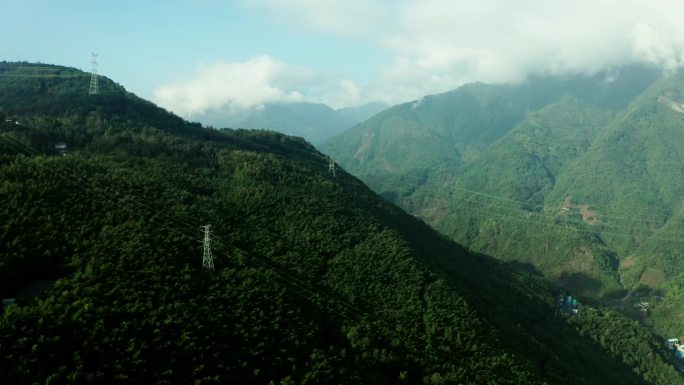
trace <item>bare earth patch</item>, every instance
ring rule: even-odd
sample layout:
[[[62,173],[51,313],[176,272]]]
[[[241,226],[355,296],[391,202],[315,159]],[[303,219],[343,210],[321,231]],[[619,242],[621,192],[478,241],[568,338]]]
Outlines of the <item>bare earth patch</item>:
[[[635,262],[634,256],[631,256],[631,255],[626,258],[620,261],[620,269],[625,270],[627,270],[633,267]]]
[[[597,220],[597,213],[595,210],[591,210],[589,204],[576,204],[572,203],[572,197],[568,195],[562,203],[560,207],[561,212],[565,212],[577,210],[582,219],[588,224],[592,225],[596,224]]]
[[[666,93],[658,97],[658,102],[677,112],[682,113],[684,113],[684,104],[682,103],[677,102],[672,99],[671,96]]]
[[[663,282],[665,277],[663,271],[653,268],[646,268],[640,277],[640,281],[647,285],[651,287],[655,287],[659,285]]]

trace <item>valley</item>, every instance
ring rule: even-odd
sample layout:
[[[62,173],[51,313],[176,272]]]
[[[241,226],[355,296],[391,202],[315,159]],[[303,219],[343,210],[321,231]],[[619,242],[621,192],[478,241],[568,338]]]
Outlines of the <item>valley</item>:
[[[1,1],[0,43],[0,385],[684,385],[684,22],[684,2],[640,0],[579,2],[406,0],[398,1],[294,1],[272,0],[142,2],[125,0],[114,2]]]
[[[627,298],[625,308],[663,296],[665,304],[648,309],[647,323],[660,333],[680,336],[684,331],[673,326],[669,317],[684,310],[672,305],[680,300],[679,293],[667,292],[668,282],[679,281],[684,270],[681,234],[683,230],[681,198],[684,191],[681,146],[684,135],[684,120],[676,97],[684,87],[681,74],[661,75],[653,69],[632,67],[616,71],[620,75],[607,82],[604,74],[566,78],[533,78],[514,86],[467,85],[449,93],[424,97],[419,106],[409,103],[396,106],[330,140],[327,149],[340,163],[380,194],[469,248],[504,260],[529,264],[562,286],[590,299],[609,304],[618,298]],[[501,105],[507,106],[508,120],[492,123],[502,116]],[[411,133],[398,128],[411,123]],[[484,133],[492,136],[482,142]],[[426,138],[419,143],[413,137]],[[471,135],[474,128],[480,136]]]
[[[85,73],[69,67],[5,63],[0,64],[0,218],[0,292],[4,297],[0,329],[0,383],[149,383],[153,382],[242,383],[428,383],[676,384],[684,382],[660,336],[648,327],[592,300],[590,289],[606,290],[602,279],[618,261],[588,228],[579,213],[595,210],[589,200],[564,200],[550,214],[526,201],[463,187],[454,169],[443,169],[435,176],[424,176],[408,195],[430,202],[425,188],[439,182],[452,187],[430,193],[443,205],[432,212],[443,227],[460,208],[452,198],[465,195],[486,226],[467,228],[473,242],[494,250],[517,246],[501,237],[539,225],[539,236],[584,242],[571,260],[536,266],[519,257],[499,260],[459,245],[376,194],[343,168],[329,173],[328,158],[304,140],[271,131],[209,128],[185,121],[132,94],[107,78],[100,78],[99,95],[83,93]],[[540,274],[555,269],[582,303],[577,315],[556,312],[558,286]],[[35,281],[51,282],[38,296],[15,300],[18,291]],[[550,216],[576,215],[576,223],[566,222],[571,240],[548,222]],[[505,210],[523,226],[512,228],[484,216]],[[680,315],[671,305],[673,287],[652,314]],[[548,239],[539,243],[539,254],[554,255],[565,246]],[[597,262],[596,253],[605,253],[604,266]],[[525,210],[525,218],[516,218],[514,210]],[[650,291],[631,295],[641,301]]]

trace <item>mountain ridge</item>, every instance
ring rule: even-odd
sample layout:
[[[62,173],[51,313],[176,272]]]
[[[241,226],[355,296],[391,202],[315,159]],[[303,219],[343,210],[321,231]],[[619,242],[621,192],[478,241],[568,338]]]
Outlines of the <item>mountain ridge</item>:
[[[669,321],[658,314],[682,317],[662,309],[659,300],[664,293],[668,303],[675,303],[681,296],[668,280],[678,282],[684,268],[680,264],[679,237],[682,233],[681,200],[683,193],[679,144],[684,143],[681,106],[682,74],[661,74],[655,69],[632,67],[606,83],[607,74],[560,79],[532,79],[541,88],[560,91],[545,99],[543,108],[525,112],[524,118],[466,162],[451,160],[436,165],[419,161],[424,154],[447,151],[448,143],[436,143],[427,148],[415,147],[409,138],[393,138],[402,145],[402,159],[410,159],[412,169],[380,169],[370,161],[362,164],[350,157],[349,149],[366,148],[368,152],[386,151],[381,144],[365,145],[364,135],[377,128],[385,130],[385,135],[400,134],[401,120],[385,127],[376,117],[366,122],[369,130],[350,131],[330,141],[336,145],[326,150],[379,193],[471,249],[508,261],[530,263],[556,282],[575,291],[611,304],[665,333],[678,335],[682,333]],[[458,106],[441,111],[442,116],[454,115],[453,121],[468,119],[468,112]],[[633,309],[642,302],[650,304],[646,316]],[[506,95],[512,86],[501,87],[500,95]],[[521,85],[516,91],[530,99]],[[461,132],[460,125],[452,125],[453,132]],[[675,297],[661,291],[668,286]],[[448,97],[437,95],[445,104]],[[433,128],[425,126],[417,129],[427,131]],[[393,116],[391,108],[383,114]]]
[[[235,108],[229,105],[219,108],[212,109],[187,117],[191,120],[219,128],[270,129],[287,134],[302,137],[315,144],[321,143],[330,137],[374,115],[387,107],[384,103],[370,103],[360,106],[341,109],[334,109],[326,104],[305,102],[275,102],[244,109],[240,108]]]
[[[538,276],[521,271],[516,265],[473,254],[371,192],[362,182],[340,169],[334,177],[327,172],[327,158],[303,140],[268,131],[215,130],[188,123],[123,90],[107,79],[101,78],[102,95],[87,96],[87,77],[0,77],[0,197],[4,204],[0,208],[0,270],[5,293],[50,272],[57,281],[53,290],[23,307],[8,307],[0,319],[0,382],[11,384],[42,382],[81,383],[168,383],[175,382],[222,383],[495,383],[641,383],[666,384],[682,382],[655,335],[611,310],[587,307],[582,318],[554,317],[556,287]],[[214,231],[215,271],[201,269],[201,226],[209,223]],[[67,142],[70,150],[65,157],[54,151],[55,142]],[[0,74],[16,73],[16,65],[1,63]],[[610,349],[620,343],[623,351]]]

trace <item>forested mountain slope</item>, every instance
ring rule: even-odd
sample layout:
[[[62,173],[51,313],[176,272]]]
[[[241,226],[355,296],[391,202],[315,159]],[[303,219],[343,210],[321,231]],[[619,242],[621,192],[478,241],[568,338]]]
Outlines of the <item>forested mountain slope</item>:
[[[549,195],[549,202],[560,202],[568,197],[581,204],[590,204],[596,216],[595,226],[611,247],[630,261],[623,271],[627,280],[633,285],[647,269],[655,269],[667,277],[684,271],[681,236],[684,232],[684,219],[682,209],[684,194],[684,153],[680,150],[684,144],[684,75],[672,75],[659,80],[638,98],[619,116],[612,122],[587,152],[583,154],[557,179],[557,185]],[[657,285],[657,282],[643,282]]]
[[[447,235],[473,249],[501,259],[529,263],[559,283],[579,293],[602,298],[629,308],[645,303],[650,307],[637,317],[649,319],[659,331],[681,336],[684,330],[673,326],[672,318],[684,319],[684,310],[666,308],[681,301],[682,295],[675,288],[684,273],[682,239],[684,232],[682,148],[684,144],[684,75],[675,73],[662,74],[650,69],[634,67],[585,77],[531,79],[517,86],[470,85],[446,94],[423,98],[425,103],[443,108],[422,111],[420,102],[390,109],[330,141],[326,150],[386,198],[428,222]],[[474,89],[489,89],[493,100],[517,100],[509,114],[518,116],[503,126],[495,121],[503,115],[497,105],[482,103],[475,105],[452,95],[472,95]],[[487,144],[473,138],[469,130],[485,133],[498,132]],[[471,157],[460,156],[468,146],[479,150]],[[406,127],[419,119],[427,123],[411,126],[410,137],[405,134]],[[536,104],[520,104],[527,100],[536,100]],[[439,129],[439,138],[430,136]],[[430,138],[424,143],[414,138]]]
[[[575,96],[566,96],[557,102],[528,115],[526,119],[481,153],[478,158],[461,167],[458,171],[446,170],[438,172],[414,193],[403,200],[402,204],[448,234],[453,234],[461,241],[480,251],[505,259],[533,263],[536,268],[576,291],[588,294],[609,293],[620,289],[615,271],[618,262],[615,254],[577,218],[577,208],[563,211],[561,203],[547,209],[547,196],[555,186],[556,179],[574,159],[588,149],[600,132],[612,119],[614,114]]]
[[[370,191],[363,183],[339,169],[335,177],[328,173],[326,158],[303,140],[265,131],[213,130],[186,122],[129,93],[106,78],[100,78],[101,95],[87,95],[88,75],[66,67],[2,63],[0,69],[0,292],[8,298],[36,279],[58,279],[53,289],[24,306],[7,306],[0,320],[0,384],[63,383],[153,383],[356,384],[423,383],[684,384],[656,337],[637,324],[607,309],[584,307],[580,317],[568,318],[553,312],[557,288],[538,276],[484,256],[472,254]],[[202,269],[202,226],[211,223],[215,270]],[[67,155],[61,156],[55,145],[67,144]]]
[[[639,68],[625,68],[618,77],[605,73],[590,77],[555,78],[537,77],[516,85],[490,85],[479,83],[468,84],[448,93],[427,96],[416,101],[395,106],[327,141],[323,146],[324,151],[332,153],[344,167],[367,182],[373,189],[393,200],[399,199],[421,184],[436,171],[446,168],[456,169],[481,157],[481,153],[523,121],[532,113],[571,96],[582,99],[608,114],[615,114],[658,77],[658,72]]]

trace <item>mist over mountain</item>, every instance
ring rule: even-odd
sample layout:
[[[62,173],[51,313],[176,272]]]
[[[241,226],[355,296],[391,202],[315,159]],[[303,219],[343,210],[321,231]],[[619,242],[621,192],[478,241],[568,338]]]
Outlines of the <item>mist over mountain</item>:
[[[324,104],[320,104],[304,102],[270,102],[255,107],[245,108],[237,108],[230,106],[205,110],[204,112],[190,115],[188,119],[219,128],[270,129],[290,135],[299,136],[313,143],[318,144],[360,122],[369,118],[388,106],[382,103],[371,103],[356,107],[350,107],[336,110]]]

